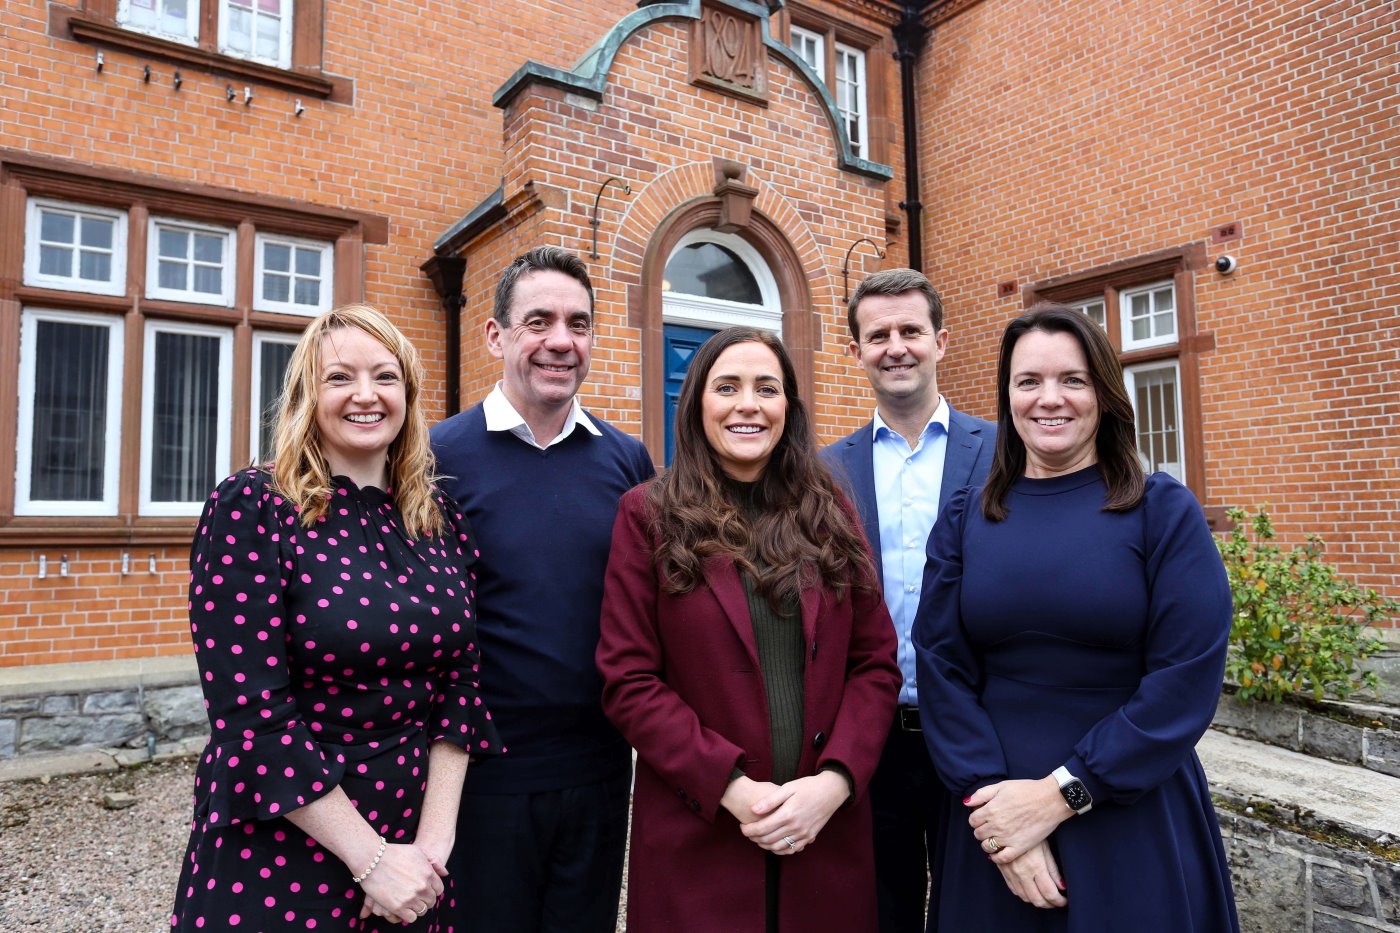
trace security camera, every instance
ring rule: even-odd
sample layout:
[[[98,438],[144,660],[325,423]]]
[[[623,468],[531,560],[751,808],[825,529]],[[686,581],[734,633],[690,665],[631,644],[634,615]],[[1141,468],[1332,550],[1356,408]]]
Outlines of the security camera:
[[[1214,265],[1215,270],[1222,275],[1228,275],[1234,272],[1238,266],[1238,262],[1233,256],[1227,255],[1223,255],[1215,260]]]

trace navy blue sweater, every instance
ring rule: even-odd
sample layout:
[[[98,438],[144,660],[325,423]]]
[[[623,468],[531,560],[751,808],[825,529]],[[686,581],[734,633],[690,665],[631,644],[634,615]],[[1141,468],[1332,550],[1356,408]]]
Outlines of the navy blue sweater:
[[[642,443],[590,415],[602,433],[599,437],[578,426],[563,442],[541,451],[507,431],[487,432],[483,408],[478,405],[435,426],[430,433],[444,488],[462,507],[482,552],[476,567],[477,628],[481,644],[481,692],[506,750],[502,756],[472,763],[465,786],[468,793],[528,793],[584,785],[614,776],[630,767],[630,749],[600,711],[601,681],[595,665],[604,577],[618,501],[624,492],[655,474],[650,458]]]

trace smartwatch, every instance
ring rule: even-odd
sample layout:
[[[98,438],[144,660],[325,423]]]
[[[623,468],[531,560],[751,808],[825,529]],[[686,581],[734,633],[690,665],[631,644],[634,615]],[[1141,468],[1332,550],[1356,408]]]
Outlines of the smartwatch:
[[[1064,766],[1060,766],[1052,772],[1052,776],[1056,781],[1067,806],[1078,815],[1084,815],[1092,809],[1093,803],[1092,797],[1081,780],[1076,777]]]

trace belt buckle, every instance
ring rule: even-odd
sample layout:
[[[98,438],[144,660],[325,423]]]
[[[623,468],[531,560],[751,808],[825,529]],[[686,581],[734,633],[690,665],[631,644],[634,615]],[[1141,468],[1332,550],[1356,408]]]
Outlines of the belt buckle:
[[[908,732],[922,732],[918,706],[902,706],[898,708],[898,723],[901,730]]]

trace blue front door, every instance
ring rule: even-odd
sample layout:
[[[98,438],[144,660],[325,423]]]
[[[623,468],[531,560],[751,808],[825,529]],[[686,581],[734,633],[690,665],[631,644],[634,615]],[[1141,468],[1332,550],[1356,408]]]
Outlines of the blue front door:
[[[684,378],[695,353],[699,347],[718,331],[692,327],[667,324],[663,328],[664,387],[665,407],[665,463],[668,467],[673,460],[675,411]]]

